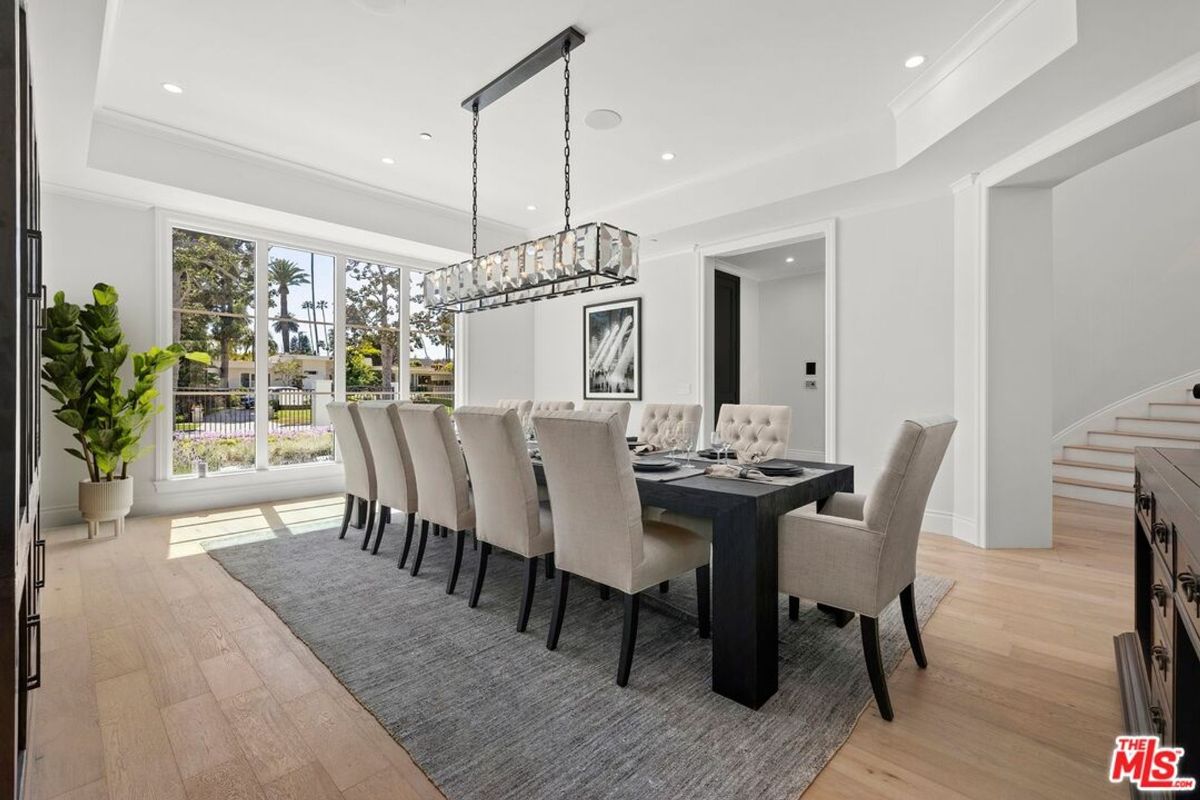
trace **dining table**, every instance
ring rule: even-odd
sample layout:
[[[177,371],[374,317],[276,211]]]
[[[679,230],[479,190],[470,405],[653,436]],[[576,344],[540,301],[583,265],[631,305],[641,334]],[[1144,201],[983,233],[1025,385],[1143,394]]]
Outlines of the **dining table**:
[[[680,458],[679,478],[674,479],[668,474],[635,472],[641,505],[712,520],[712,691],[750,708],[759,709],[777,691],[779,654],[778,517],[803,506],[822,502],[837,492],[854,492],[854,470],[850,465],[795,460],[804,472],[787,480],[758,481],[709,476],[685,467],[705,468],[713,463],[702,458]],[[544,485],[546,480],[541,461],[533,459],[537,483]]]

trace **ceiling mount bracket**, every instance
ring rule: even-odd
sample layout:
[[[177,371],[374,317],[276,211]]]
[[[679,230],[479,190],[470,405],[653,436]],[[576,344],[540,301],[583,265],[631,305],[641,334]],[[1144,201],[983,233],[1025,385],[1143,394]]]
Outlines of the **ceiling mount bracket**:
[[[529,54],[485,86],[462,101],[462,109],[469,111],[480,111],[488,106],[563,57],[565,51],[573,51],[585,42],[585,35],[573,26],[570,26]]]

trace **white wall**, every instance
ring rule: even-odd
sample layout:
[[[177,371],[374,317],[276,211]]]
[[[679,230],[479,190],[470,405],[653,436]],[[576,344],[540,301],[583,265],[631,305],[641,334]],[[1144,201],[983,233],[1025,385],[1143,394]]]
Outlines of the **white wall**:
[[[757,318],[743,319],[743,333],[747,327],[757,328],[758,355],[752,359],[757,363],[761,403],[790,405],[793,413],[789,449],[818,460],[825,450],[824,315],[824,273],[803,275],[758,283],[759,309]],[[813,376],[805,375],[804,366],[807,361],[816,361],[817,373]],[[816,380],[816,389],[805,389],[805,380]]]
[[[467,371],[466,402],[472,405],[494,405],[501,399],[534,398],[534,363],[533,359],[534,305],[527,304],[466,315],[465,322],[468,343],[466,367]]]
[[[1057,432],[1101,408],[1164,381],[1200,368],[1200,337],[1196,333],[1196,305],[1200,292],[1200,124],[1192,124],[1127,152],[1057,186],[1053,192],[1054,236],[1054,315],[1053,430]]]
[[[953,200],[947,195],[915,204],[839,219],[838,310],[838,460],[855,465],[857,489],[867,492],[876,479],[900,422],[906,417],[954,411]],[[581,399],[582,387],[582,305],[631,295],[643,297],[643,400],[655,402],[699,402],[699,355],[697,351],[698,271],[695,254],[686,250],[643,262],[640,283],[625,290],[539,303],[534,306],[534,397],[545,399]],[[930,497],[926,529],[949,533],[953,500],[952,467],[949,456]],[[635,404],[630,428],[640,419],[640,404]],[[742,236],[760,232],[748,227]]]

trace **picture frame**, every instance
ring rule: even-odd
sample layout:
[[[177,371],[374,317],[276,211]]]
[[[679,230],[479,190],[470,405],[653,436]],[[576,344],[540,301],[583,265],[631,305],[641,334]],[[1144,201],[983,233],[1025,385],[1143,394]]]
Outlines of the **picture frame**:
[[[583,398],[589,400],[642,400],[642,297],[635,297],[583,306]]]

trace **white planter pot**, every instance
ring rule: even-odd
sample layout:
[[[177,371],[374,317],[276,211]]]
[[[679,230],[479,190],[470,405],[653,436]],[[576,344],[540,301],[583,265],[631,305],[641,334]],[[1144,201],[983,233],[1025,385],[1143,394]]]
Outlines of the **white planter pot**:
[[[98,532],[100,522],[114,521],[114,535],[119,535],[124,528],[124,520],[131,508],[133,500],[133,480],[129,478],[98,482],[79,481],[78,503],[81,514],[88,524],[88,539],[94,538]]]

